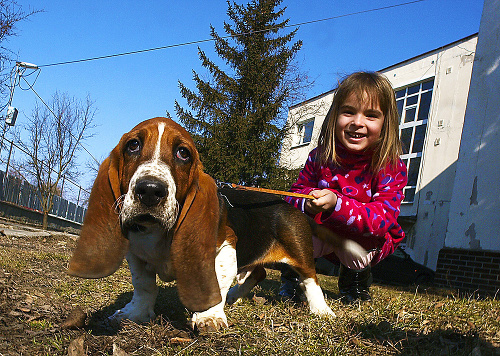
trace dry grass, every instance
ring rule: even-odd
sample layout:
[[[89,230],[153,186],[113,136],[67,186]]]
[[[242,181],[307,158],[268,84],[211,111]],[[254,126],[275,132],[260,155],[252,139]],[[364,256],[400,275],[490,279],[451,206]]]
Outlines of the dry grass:
[[[226,308],[230,327],[219,332],[200,334],[191,331],[186,322],[189,315],[179,302],[174,283],[161,284],[156,310],[159,317],[153,322],[143,325],[127,322],[117,325],[110,323],[107,317],[130,300],[132,293],[129,270],[124,266],[110,277],[99,280],[86,280],[69,277],[63,273],[75,240],[61,233],[48,238],[0,238],[0,355],[67,355],[70,343],[79,339],[88,355],[113,355],[113,344],[131,355],[408,355],[500,355],[500,301],[491,299],[483,299],[434,288],[400,288],[377,285],[372,286],[373,302],[346,307],[338,301],[337,278],[320,276],[320,282],[337,317],[332,319],[322,319],[310,315],[306,306],[277,300],[276,295],[279,285],[279,273],[270,269],[268,279],[255,288],[253,298]],[[59,326],[77,305],[87,312],[86,327],[79,330],[63,330]]]

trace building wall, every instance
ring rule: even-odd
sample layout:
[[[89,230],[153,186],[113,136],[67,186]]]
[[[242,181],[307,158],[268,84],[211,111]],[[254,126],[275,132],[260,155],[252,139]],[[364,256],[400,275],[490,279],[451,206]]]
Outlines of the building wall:
[[[289,111],[287,123],[292,129],[292,133],[284,138],[282,152],[280,158],[280,166],[290,169],[295,169],[303,167],[310,151],[317,146],[318,139],[322,124],[333,99],[333,90],[293,107]],[[297,131],[298,124],[314,119],[314,126],[311,140],[309,144],[299,144],[300,137]]]
[[[397,91],[400,88],[434,78],[433,95],[428,119],[421,164],[414,202],[403,204],[401,214],[404,228],[407,233],[407,251],[417,261],[435,270],[439,252],[444,245],[451,197],[456,166],[474,57],[478,36],[474,35],[464,39],[382,70]],[[280,163],[287,168],[298,168],[303,166],[310,150],[317,145],[317,138],[324,118],[333,98],[333,92],[328,92],[291,108],[289,112],[289,124],[303,121],[315,117],[315,122],[311,143],[307,145],[297,145],[298,137],[293,134],[284,141]]]
[[[493,0],[485,0],[480,27],[479,38],[464,126],[449,218],[450,222],[446,238],[446,246],[451,247],[478,250],[491,250],[500,251],[500,213],[500,165],[498,164],[500,151],[500,26],[500,2]]]
[[[403,203],[401,211],[401,217],[415,217],[416,221],[410,230],[407,226],[406,251],[417,261],[435,270],[440,249],[444,246],[451,198],[454,178],[460,143],[460,139],[463,125],[475,50],[477,42],[476,35],[402,64],[383,70],[395,89],[434,77],[434,85],[431,109],[429,114],[420,171],[414,203]]]

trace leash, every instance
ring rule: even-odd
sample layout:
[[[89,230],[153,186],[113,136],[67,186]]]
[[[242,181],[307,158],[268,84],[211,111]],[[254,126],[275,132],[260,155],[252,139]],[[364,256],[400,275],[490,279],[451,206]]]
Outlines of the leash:
[[[282,191],[270,189],[253,187],[247,187],[235,184],[226,184],[233,188],[240,190],[255,191],[265,193],[278,195],[296,197],[300,198],[313,199],[317,199],[311,195],[297,193],[291,192]]]

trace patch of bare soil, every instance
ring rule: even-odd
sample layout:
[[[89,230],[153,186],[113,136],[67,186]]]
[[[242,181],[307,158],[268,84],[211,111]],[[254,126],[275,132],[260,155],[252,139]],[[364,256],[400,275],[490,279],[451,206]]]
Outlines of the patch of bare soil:
[[[54,297],[52,286],[59,284],[64,275],[64,263],[53,263],[47,256],[67,256],[69,252],[69,245],[74,244],[74,237],[65,234],[41,235],[22,236],[18,233],[12,234],[5,229],[1,229],[4,233],[0,237],[0,355],[21,355],[48,354],[54,348],[62,348],[65,339],[69,339],[73,332],[60,330],[59,326],[63,321],[64,316],[70,312],[71,306]],[[60,340],[60,345],[54,345],[46,350],[44,342],[47,338]]]

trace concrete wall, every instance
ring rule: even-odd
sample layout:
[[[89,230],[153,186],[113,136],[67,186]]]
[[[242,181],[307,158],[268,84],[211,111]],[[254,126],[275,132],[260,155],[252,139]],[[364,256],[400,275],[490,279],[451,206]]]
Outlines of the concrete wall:
[[[463,248],[467,249],[500,250],[500,187],[500,165],[498,164],[500,151],[500,0],[485,0],[480,28],[469,98],[462,137],[449,217],[449,221],[445,244],[448,247]]]
[[[43,214],[41,212],[19,206],[19,205],[4,201],[0,201],[0,212],[3,216],[14,219],[31,224],[42,225],[43,218]],[[61,218],[57,216],[49,214],[48,219],[49,229],[59,231],[63,231],[68,228],[76,230],[80,230],[82,225],[76,222]]]

